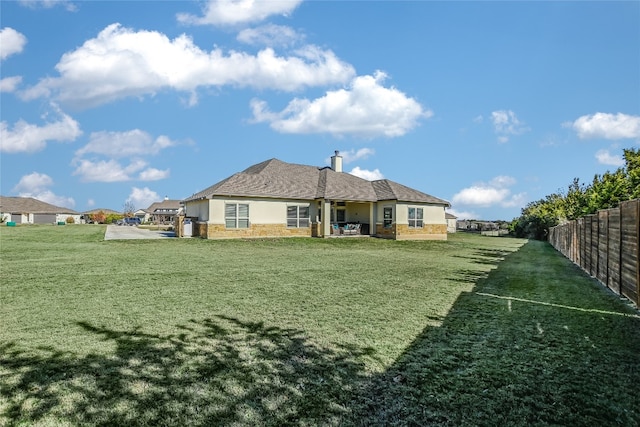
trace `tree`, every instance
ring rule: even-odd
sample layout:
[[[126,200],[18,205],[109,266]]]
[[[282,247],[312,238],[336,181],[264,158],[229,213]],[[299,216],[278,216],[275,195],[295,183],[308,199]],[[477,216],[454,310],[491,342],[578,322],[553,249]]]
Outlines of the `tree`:
[[[543,199],[530,203],[522,209],[521,216],[512,221],[510,229],[515,236],[539,239],[546,239],[549,228],[568,220],[574,220],[585,215],[596,213],[598,210],[616,207],[622,201],[640,198],[640,149],[623,149],[625,166],[613,172],[607,172],[602,175],[595,175],[590,185],[583,185],[576,177],[566,191],[552,194]]]
[[[130,201],[126,201],[123,206],[123,212],[125,217],[133,217],[135,213],[136,209],[134,204]]]
[[[626,165],[625,169],[629,190],[629,199],[633,199],[640,198],[640,149],[623,149],[623,156]]]
[[[105,213],[102,211],[100,211],[96,213],[90,215],[90,218],[93,222],[101,224],[105,223],[106,217]]]

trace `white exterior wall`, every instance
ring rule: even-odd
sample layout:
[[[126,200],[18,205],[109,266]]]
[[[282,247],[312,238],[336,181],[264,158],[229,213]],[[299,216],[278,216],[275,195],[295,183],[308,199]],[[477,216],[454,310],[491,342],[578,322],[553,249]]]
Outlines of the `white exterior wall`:
[[[446,222],[444,206],[436,205],[425,205],[414,203],[398,203],[396,207],[396,215],[394,218],[394,222],[398,224],[408,224],[408,208],[411,207],[423,208],[423,218],[424,224],[446,224]]]
[[[311,206],[312,210],[314,204],[310,202],[279,199],[268,199],[230,198],[228,199],[211,199],[209,205],[209,211],[210,213],[208,222],[214,224],[225,224],[225,203],[240,203],[249,204],[249,222],[252,224],[287,224],[287,206]],[[313,213],[309,212],[312,220],[314,218]]]
[[[346,213],[347,215],[346,221],[351,222],[370,223],[371,219],[369,218],[370,214],[370,203],[358,203],[348,202],[346,207],[347,211]]]
[[[75,225],[76,224],[80,224],[81,222],[81,214],[57,214],[56,217],[56,223],[59,222],[66,222],[67,217],[73,217]]]
[[[186,217],[197,217],[199,221],[209,221],[209,216],[211,201],[207,199],[203,199],[205,200],[200,200],[188,202],[185,205],[184,212]]]
[[[395,223],[397,219],[397,207],[395,201],[381,201],[377,202],[376,213],[378,223],[384,223],[384,207],[391,207],[393,211],[392,214],[392,221]]]

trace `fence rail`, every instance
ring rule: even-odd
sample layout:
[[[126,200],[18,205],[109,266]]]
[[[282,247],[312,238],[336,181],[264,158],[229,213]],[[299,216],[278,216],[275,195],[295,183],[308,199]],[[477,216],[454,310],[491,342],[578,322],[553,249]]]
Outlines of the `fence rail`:
[[[622,202],[617,208],[601,210],[595,214],[586,216],[562,225],[557,226],[550,229],[549,240],[553,247],[578,265],[586,272],[617,294],[625,296],[640,308],[640,292],[639,288],[640,278],[639,251],[640,231],[640,199]]]

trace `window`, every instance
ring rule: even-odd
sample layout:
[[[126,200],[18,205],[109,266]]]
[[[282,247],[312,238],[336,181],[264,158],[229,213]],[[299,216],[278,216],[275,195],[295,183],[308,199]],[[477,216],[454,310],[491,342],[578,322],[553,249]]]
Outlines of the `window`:
[[[383,215],[384,228],[390,228],[392,225],[392,219],[393,221],[392,215],[393,211],[392,207],[384,207],[383,214]]]
[[[287,206],[287,227],[294,228],[300,228],[309,227],[309,206]]]
[[[423,208],[409,207],[408,210],[408,222],[410,228],[423,228]]]
[[[225,205],[225,224],[227,228],[249,228],[249,204],[243,204],[229,203]]]
[[[337,209],[336,212],[336,222],[346,222],[346,209]]]

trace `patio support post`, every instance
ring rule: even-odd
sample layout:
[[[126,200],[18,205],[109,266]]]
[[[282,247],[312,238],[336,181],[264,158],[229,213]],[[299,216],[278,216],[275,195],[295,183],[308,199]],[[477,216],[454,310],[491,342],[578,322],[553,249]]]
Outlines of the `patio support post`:
[[[372,235],[376,236],[377,211],[376,207],[376,203],[370,203],[369,206],[369,217],[370,219],[369,234]]]
[[[324,199],[322,201],[322,233],[323,237],[329,237],[331,234],[331,207],[330,200]]]

